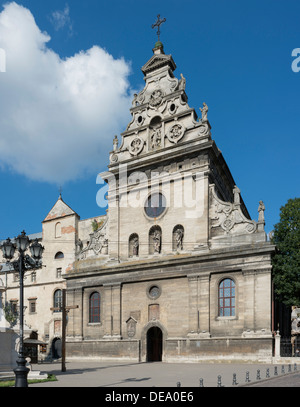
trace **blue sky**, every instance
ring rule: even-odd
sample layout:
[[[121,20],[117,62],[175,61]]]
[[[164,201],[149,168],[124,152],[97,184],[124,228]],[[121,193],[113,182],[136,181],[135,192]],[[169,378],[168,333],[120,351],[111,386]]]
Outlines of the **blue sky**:
[[[84,219],[102,214],[104,209],[97,207],[96,196],[99,187],[96,183],[97,173],[106,169],[114,135],[123,132],[131,119],[129,111],[132,93],[143,86],[143,75],[140,69],[151,57],[157,34],[151,28],[158,14],[168,19],[161,29],[161,38],[166,54],[172,54],[177,66],[176,76],[184,75],[189,103],[198,112],[204,101],[209,107],[209,120],[212,127],[212,136],[225,158],[252,218],[257,221],[259,199],[265,202],[266,231],[270,231],[279,219],[280,208],[290,198],[299,197],[300,74],[292,71],[292,50],[300,47],[300,2],[295,0],[242,0],[179,1],[109,0],[64,1],[58,0],[25,0],[13,3],[0,1],[0,49],[7,47],[6,72],[0,72],[0,180],[1,190],[0,239],[19,234],[24,228],[27,233],[41,232],[41,223],[57,199],[61,184],[63,200]],[[108,85],[89,98],[88,90],[99,81],[97,66],[103,70]],[[86,69],[89,74],[89,82],[80,79],[80,73]],[[10,34],[6,21],[16,21],[16,26]],[[15,109],[18,110],[19,123],[11,123],[10,117],[14,117]],[[70,97],[77,93],[81,97],[75,104]],[[108,108],[100,118],[102,107]]]

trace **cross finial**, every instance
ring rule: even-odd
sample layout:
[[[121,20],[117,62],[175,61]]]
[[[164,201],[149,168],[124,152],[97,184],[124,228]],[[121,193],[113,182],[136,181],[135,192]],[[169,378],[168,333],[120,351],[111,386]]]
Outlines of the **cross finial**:
[[[60,185],[59,190],[59,197],[61,200],[62,196],[62,188]]]
[[[152,24],[152,28],[158,27],[157,28],[158,41],[160,41],[160,25],[166,21],[166,18],[160,19],[160,14],[157,15],[157,20],[155,24]]]

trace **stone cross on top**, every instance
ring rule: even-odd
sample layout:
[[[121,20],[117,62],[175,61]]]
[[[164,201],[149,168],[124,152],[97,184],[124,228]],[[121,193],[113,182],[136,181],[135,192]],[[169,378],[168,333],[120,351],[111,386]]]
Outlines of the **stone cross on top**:
[[[157,28],[158,41],[160,41],[160,25],[166,21],[166,18],[160,19],[160,13],[157,17],[157,20],[155,24],[152,24],[152,28],[158,27]]]

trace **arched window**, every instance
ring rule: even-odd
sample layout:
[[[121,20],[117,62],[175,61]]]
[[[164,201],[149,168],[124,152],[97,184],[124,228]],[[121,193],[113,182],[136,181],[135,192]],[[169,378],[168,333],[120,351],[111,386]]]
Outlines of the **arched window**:
[[[235,316],[235,284],[233,280],[229,278],[226,278],[221,281],[219,285],[219,296],[218,294],[219,300],[219,316]]]
[[[99,323],[100,321],[100,294],[97,292],[95,292],[91,294],[89,300],[89,322],[92,323]]]
[[[55,255],[55,259],[60,259],[64,258],[64,254],[61,252],[57,252]]]
[[[60,310],[62,306],[62,290],[59,289],[54,292],[53,302],[53,306],[54,308],[58,308],[60,309],[55,309],[54,312],[60,312]]]

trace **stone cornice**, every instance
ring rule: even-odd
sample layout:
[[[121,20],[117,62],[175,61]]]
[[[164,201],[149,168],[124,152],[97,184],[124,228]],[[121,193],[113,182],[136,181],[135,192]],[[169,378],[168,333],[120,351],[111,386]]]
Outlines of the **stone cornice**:
[[[74,263],[74,269],[63,276],[66,280],[70,280],[78,278],[92,278],[98,276],[103,277],[102,285],[106,278],[111,282],[115,277],[117,282],[121,279],[136,279],[136,275],[151,270],[151,277],[156,278],[169,278],[173,276],[185,276],[196,273],[192,266],[195,264],[201,265],[201,270],[198,274],[210,272],[241,271],[241,267],[233,264],[226,264],[227,261],[247,256],[270,255],[274,252],[275,246],[268,243],[261,244],[239,246],[232,249],[221,249],[207,250],[200,254],[159,256],[155,259],[148,258],[146,259],[109,265],[109,261],[105,264],[97,264],[97,261],[82,261]],[[213,264],[218,261],[222,261],[222,265]],[[147,280],[150,276],[147,272]],[[259,271],[259,266],[255,268]],[[173,270],[176,266],[176,271]]]

